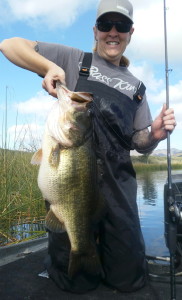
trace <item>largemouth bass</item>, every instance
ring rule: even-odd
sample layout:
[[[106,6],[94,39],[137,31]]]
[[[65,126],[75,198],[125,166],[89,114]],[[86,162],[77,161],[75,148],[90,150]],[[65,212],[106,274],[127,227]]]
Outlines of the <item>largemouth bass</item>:
[[[69,276],[73,277],[80,269],[92,274],[97,274],[101,272],[101,268],[100,261],[93,242],[93,236],[92,227],[100,215],[102,208],[102,201],[98,191],[97,184],[96,158],[93,150],[92,139],[92,126],[91,117],[89,114],[89,105],[92,101],[92,95],[88,93],[74,92],[70,91],[59,83],[57,83],[57,88],[58,100],[49,114],[47,119],[45,132],[43,140],[42,149],[35,153],[31,162],[34,164],[40,164],[38,179],[38,184],[43,196],[50,204],[50,209],[47,214],[46,219],[46,227],[53,232],[60,232],[64,227],[68,234],[70,241],[71,247],[68,271]]]

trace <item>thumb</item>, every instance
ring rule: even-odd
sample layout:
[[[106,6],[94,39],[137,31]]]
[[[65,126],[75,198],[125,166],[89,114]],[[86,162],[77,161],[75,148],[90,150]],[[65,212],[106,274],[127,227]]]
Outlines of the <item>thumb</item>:
[[[163,104],[162,110],[161,111],[158,117],[162,117],[161,118],[163,117],[166,110],[166,104]]]

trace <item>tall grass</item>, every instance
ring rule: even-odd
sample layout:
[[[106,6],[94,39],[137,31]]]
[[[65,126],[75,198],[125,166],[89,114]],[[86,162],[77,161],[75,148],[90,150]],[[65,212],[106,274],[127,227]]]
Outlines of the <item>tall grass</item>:
[[[133,164],[136,171],[138,172],[142,172],[143,170],[154,171],[160,171],[167,170],[167,159],[166,157],[154,156],[147,156],[143,155],[141,156],[133,156],[132,159]],[[182,157],[173,156],[171,159],[172,169],[175,170],[181,170],[182,168]]]
[[[33,238],[45,234],[44,224],[45,216],[45,208],[44,201],[42,201],[42,197],[37,184],[37,180],[38,168],[30,164],[31,157],[33,153],[15,150],[9,150],[8,145],[9,141],[7,125],[8,122],[7,95],[8,88],[6,88],[5,111],[2,126],[0,156],[0,168],[1,172],[0,181],[0,246],[7,244],[19,242],[20,240],[24,240],[28,238]],[[23,141],[21,138],[20,144],[22,150]],[[17,145],[17,140],[15,140],[13,145]],[[35,150],[35,148],[31,151]],[[15,136],[16,138],[16,131]]]
[[[0,245],[7,243],[17,242],[26,236],[21,233],[23,226],[28,228],[26,224],[33,224],[28,230],[30,232],[29,236],[34,237],[45,233],[42,225],[40,232],[34,231],[34,224],[44,224],[45,213],[44,202],[42,201],[42,197],[37,185],[37,168],[30,164],[31,155],[33,154],[20,151],[13,151],[5,149],[0,149],[0,167],[1,171],[0,184]]]

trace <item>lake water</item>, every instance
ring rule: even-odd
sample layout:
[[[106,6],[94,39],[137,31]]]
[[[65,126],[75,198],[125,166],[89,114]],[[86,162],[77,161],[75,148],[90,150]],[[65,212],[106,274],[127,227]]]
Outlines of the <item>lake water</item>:
[[[146,254],[152,256],[168,256],[169,254],[168,250],[165,244],[164,231],[164,195],[163,197],[164,190],[164,186],[166,182],[167,176],[167,171],[159,171],[153,172],[149,171],[140,173],[137,173],[138,190],[137,197],[140,221],[143,234],[146,246]],[[40,232],[44,230],[44,223],[38,224],[23,224],[11,227],[10,232],[11,236],[19,240],[30,237],[34,234],[33,231]],[[182,174],[182,170],[171,171],[173,175],[178,174]]]
[[[166,247],[164,235],[164,186],[166,182],[167,176],[167,171],[158,171],[154,172],[149,171],[137,174],[138,190],[137,198],[140,220],[143,234],[146,246],[146,254],[153,256],[168,256],[169,254],[168,248]],[[173,175],[178,174],[182,174],[182,170],[171,171]]]

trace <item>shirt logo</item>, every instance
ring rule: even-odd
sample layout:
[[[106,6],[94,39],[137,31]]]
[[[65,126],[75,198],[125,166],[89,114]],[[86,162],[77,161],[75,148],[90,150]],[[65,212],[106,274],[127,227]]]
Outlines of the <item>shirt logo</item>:
[[[92,66],[90,69],[90,78],[91,76],[93,80],[101,82],[107,85],[120,91],[131,91],[135,93],[136,91],[136,87],[132,85],[128,82],[123,80],[123,79],[115,77],[113,78],[111,78],[105,75],[101,74],[101,71],[100,73],[99,68],[92,65]]]

